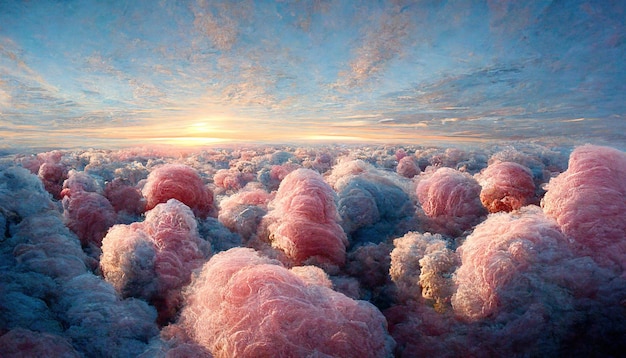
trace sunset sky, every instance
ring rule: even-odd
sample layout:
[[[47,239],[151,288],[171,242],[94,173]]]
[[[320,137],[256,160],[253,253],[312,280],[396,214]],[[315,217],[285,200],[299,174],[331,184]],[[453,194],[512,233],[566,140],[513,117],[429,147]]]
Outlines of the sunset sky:
[[[20,147],[105,147],[151,144],[200,145],[251,141],[272,143],[324,141],[416,143],[441,140],[475,141],[557,138],[626,143],[626,2],[620,1],[265,1],[21,1],[1,0],[0,5],[0,149]]]

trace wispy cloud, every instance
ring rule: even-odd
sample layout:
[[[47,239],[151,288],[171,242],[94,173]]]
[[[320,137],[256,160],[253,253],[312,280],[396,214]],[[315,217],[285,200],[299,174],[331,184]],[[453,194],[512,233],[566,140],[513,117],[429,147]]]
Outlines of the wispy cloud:
[[[387,63],[401,54],[406,45],[405,41],[413,29],[412,17],[407,13],[402,12],[400,7],[396,6],[388,10],[380,13],[376,12],[365,17],[369,26],[365,26],[358,45],[353,51],[354,57],[348,65],[348,69],[339,72],[339,79],[335,85],[337,89],[358,87],[363,85],[367,80],[383,71]]]
[[[270,2],[193,0],[188,2],[162,1],[146,6],[147,2],[63,2],[43,0],[35,2],[11,2],[0,14],[0,115],[5,137],[13,141],[57,140],[92,141],[173,140],[211,141],[237,139],[282,141],[325,136],[330,139],[371,138],[409,141],[413,138],[477,135],[490,132],[502,137],[514,133],[532,136],[534,131],[571,133],[584,130],[606,136],[606,125],[621,126],[626,82],[623,5],[613,2],[539,2],[530,4],[498,1],[460,3],[429,1],[334,1],[330,0]]]
[[[191,6],[194,16],[194,24],[198,31],[209,38],[214,47],[221,51],[229,51],[238,43],[240,21],[249,21],[253,3],[249,1],[237,2],[216,2],[204,0],[197,0],[195,4]]]
[[[11,97],[9,93],[10,89],[5,87],[7,87],[7,86],[6,82],[0,80],[0,113],[2,113],[2,109],[8,109],[11,102]]]
[[[69,114],[73,113],[78,105],[75,101],[64,95],[60,89],[47,81],[22,58],[22,49],[10,39],[2,38],[0,42],[0,111],[3,121],[20,124],[25,121],[47,125]]]

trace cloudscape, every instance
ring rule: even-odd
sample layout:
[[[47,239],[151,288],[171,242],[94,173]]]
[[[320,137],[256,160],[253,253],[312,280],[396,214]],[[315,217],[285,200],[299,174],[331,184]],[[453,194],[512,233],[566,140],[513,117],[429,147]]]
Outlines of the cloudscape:
[[[453,2],[419,1],[354,2],[350,1],[158,1],[62,1],[3,1],[0,5],[0,112],[3,147],[19,145],[107,146],[137,143],[208,144],[237,140],[280,142],[325,139],[419,142],[420,138],[499,139],[584,135],[599,139],[624,140],[624,6],[619,2],[499,1]]]
[[[381,1],[314,0],[306,1],[107,1],[0,1],[0,357],[619,357],[626,351],[626,6],[620,1],[573,0]]]

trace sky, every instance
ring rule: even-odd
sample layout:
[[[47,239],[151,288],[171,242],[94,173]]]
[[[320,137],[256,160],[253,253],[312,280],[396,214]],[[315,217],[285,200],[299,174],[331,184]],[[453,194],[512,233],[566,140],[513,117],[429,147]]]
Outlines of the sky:
[[[352,142],[418,143],[430,141],[477,142],[554,138],[626,144],[626,1],[511,1],[501,0],[475,1],[167,1],[66,1],[54,0],[22,1],[0,0],[0,149],[23,147],[112,147],[156,144],[197,145],[242,142],[285,143],[327,141],[339,143]]]

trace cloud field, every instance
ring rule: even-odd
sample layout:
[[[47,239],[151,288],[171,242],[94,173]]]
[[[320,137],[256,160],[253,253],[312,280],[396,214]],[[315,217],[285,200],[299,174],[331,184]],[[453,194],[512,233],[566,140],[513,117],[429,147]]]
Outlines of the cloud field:
[[[4,157],[0,165],[0,356],[111,357],[369,357],[618,356],[626,347],[626,152],[595,145],[572,147],[520,143],[461,149],[417,146],[386,146],[244,147],[180,153],[154,149],[55,151]]]

